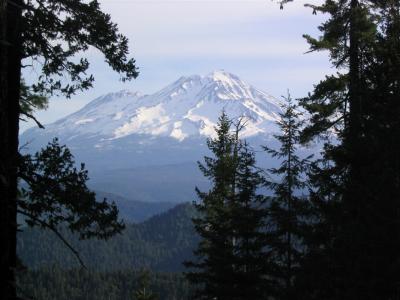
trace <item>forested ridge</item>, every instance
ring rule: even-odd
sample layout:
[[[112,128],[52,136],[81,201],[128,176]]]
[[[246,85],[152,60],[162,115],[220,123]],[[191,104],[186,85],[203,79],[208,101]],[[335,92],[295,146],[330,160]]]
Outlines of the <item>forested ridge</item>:
[[[184,268],[181,262],[192,257],[192,252],[199,239],[194,230],[191,219],[195,214],[194,207],[190,203],[179,205],[165,213],[153,217],[148,220],[138,224],[127,224],[124,231],[107,241],[93,239],[80,242],[77,235],[72,233],[66,228],[60,230],[64,236],[79,253],[87,268],[96,271],[117,271],[129,269],[138,270],[142,268],[148,268],[154,271],[175,272],[181,272]],[[56,265],[61,268],[68,269],[79,268],[79,263],[73,254],[57,237],[54,233],[48,230],[33,228],[25,228],[18,235],[18,253],[22,263],[30,269],[38,270],[42,268]]]
[[[50,266],[37,270],[25,271],[18,274],[17,283],[17,287],[18,295],[26,299],[33,299],[50,300],[54,299],[63,300],[76,299],[99,300],[123,300],[136,299],[135,294],[139,287],[141,271],[128,268],[124,270],[101,272],[92,270],[76,269],[62,269],[56,266]],[[172,273],[161,273],[149,272],[150,278],[148,288],[158,299],[169,300],[185,300],[190,298],[191,292],[191,287],[182,274]]]

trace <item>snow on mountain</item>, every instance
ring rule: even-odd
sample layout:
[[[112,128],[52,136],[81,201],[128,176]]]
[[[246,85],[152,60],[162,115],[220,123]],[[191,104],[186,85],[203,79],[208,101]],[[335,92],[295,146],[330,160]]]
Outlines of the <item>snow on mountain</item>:
[[[148,95],[126,91],[107,94],[94,100],[78,111],[49,125],[44,129],[34,128],[28,130],[20,136],[20,144],[25,146],[22,151],[33,152],[41,148],[54,137],[58,137],[61,144],[66,144],[72,152],[77,163],[84,162],[90,173],[90,187],[95,190],[100,190],[147,202],[158,202],[162,201],[175,202],[191,201],[195,199],[194,186],[206,191],[210,183],[199,171],[196,163],[209,153],[205,142],[207,137],[213,136],[215,126],[223,109],[230,118],[246,117],[247,125],[242,134],[256,150],[260,150],[261,144],[277,148],[276,140],[272,136],[278,129],[275,123],[281,111],[279,100],[253,87],[232,74],[222,71],[216,71],[204,76],[195,75],[181,78],[158,92]],[[262,151],[257,151],[257,161],[261,167],[273,166],[271,159]]]
[[[215,126],[222,110],[225,110],[229,117],[233,118],[246,117],[247,125],[241,137],[248,137],[260,134],[269,134],[277,129],[275,123],[279,116],[280,109],[278,100],[246,83],[234,75],[224,71],[216,71],[204,76],[195,75],[181,78],[160,91],[150,95],[144,95],[127,91],[122,91],[105,95],[94,100],[78,111],[52,124],[46,126],[46,134],[53,134],[64,138],[65,142],[85,138],[96,138],[100,144],[136,134],[164,137],[170,137],[177,140],[182,141],[189,137],[198,136],[208,137],[213,135]],[[36,129],[28,131],[26,135],[43,134]]]

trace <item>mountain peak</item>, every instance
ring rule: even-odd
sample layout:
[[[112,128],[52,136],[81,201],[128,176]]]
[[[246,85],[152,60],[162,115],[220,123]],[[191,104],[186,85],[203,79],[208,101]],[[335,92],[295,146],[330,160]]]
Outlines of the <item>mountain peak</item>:
[[[89,104],[95,102],[97,101],[95,100],[104,101],[108,101],[119,100],[125,98],[137,98],[143,96],[143,95],[141,92],[137,91],[133,91],[125,89],[117,91],[108,93],[97,98],[89,103]]]
[[[127,97],[139,97],[144,95],[140,92],[138,91],[132,92],[134,91],[123,89],[125,90],[116,91],[118,92],[111,93],[108,95],[112,95],[116,97],[116,98]]]
[[[150,95],[143,95],[125,90],[107,94],[97,98],[75,113],[47,126],[48,130],[60,136],[67,136],[68,140],[89,137],[98,139],[100,144],[104,141],[111,141],[132,135],[169,137],[181,141],[189,137],[200,136],[207,137],[215,135],[215,128],[221,111],[225,110],[230,118],[247,117],[249,121],[247,126],[243,133],[243,138],[263,133],[268,134],[274,132],[275,122],[279,117],[280,110],[276,99],[244,82],[237,76],[223,70],[217,70],[205,76],[194,75],[182,77],[158,92]]]
[[[237,75],[233,74],[222,69],[216,70],[210,73],[205,76],[198,75],[196,74],[188,76],[183,76],[179,78],[176,82],[168,87],[175,87],[179,86],[185,89],[189,86],[198,84],[203,85],[215,84],[224,86],[232,86],[239,85],[248,87]]]
[[[209,78],[213,80],[214,81],[225,82],[240,81],[239,77],[222,69],[218,70],[216,70],[207,75],[207,78]]]

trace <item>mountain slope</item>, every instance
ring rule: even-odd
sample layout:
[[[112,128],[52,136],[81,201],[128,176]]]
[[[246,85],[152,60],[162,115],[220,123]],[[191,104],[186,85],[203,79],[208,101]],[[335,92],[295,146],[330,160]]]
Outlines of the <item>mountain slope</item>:
[[[142,222],[156,215],[163,213],[176,206],[176,203],[168,202],[154,202],[152,203],[143,201],[139,201],[131,199],[126,198],[119,195],[107,192],[95,191],[96,195],[96,199],[101,200],[106,199],[111,202],[111,201],[115,202],[119,210],[119,217],[124,220],[125,223],[137,223]]]
[[[212,136],[220,114],[224,109],[230,118],[245,117],[247,126],[242,134],[258,151],[260,145],[274,146],[272,134],[277,131],[276,121],[280,112],[279,101],[246,83],[234,75],[223,71],[216,71],[204,76],[195,75],[181,78],[158,92],[151,95],[122,91],[105,95],[94,100],[78,111],[49,125],[44,129],[30,129],[20,136],[20,144],[27,144],[25,151],[32,152],[38,150],[54,137],[58,137],[61,143],[66,144],[71,150],[78,162],[85,162],[91,178],[89,186],[94,189],[119,194],[127,198],[150,202],[168,201],[173,202],[191,201],[195,198],[194,190],[195,186],[208,187],[195,163],[208,153],[206,138]],[[265,166],[265,155],[259,155],[264,161],[261,166]]]
[[[183,271],[182,261],[192,258],[192,251],[196,246],[199,239],[194,230],[191,219],[195,213],[193,206],[187,203],[177,206],[164,213],[154,216],[148,220],[139,224],[128,224],[123,232],[107,241],[94,240],[79,241],[77,235],[73,234],[66,230],[62,230],[64,236],[79,252],[83,260],[89,269],[100,271],[123,270],[128,268],[138,269],[147,267],[154,271]],[[18,234],[17,252],[22,261],[27,267],[35,269],[56,264],[63,268],[74,268],[79,267],[79,263],[74,256],[56,236],[51,231],[32,228],[26,228]]]
[[[175,82],[153,95],[143,95],[126,91],[108,94],[95,99],[80,110],[52,124],[47,125],[45,130],[31,129],[22,135],[23,139],[33,138],[37,135],[58,136],[66,142],[70,142],[96,138],[97,142],[93,147],[100,148],[106,145],[111,141],[131,135],[144,135],[170,137],[180,141],[192,136],[212,136],[214,132],[214,127],[223,108],[231,118],[246,116],[248,123],[242,137],[253,136],[260,133],[269,135],[274,128],[274,124],[280,111],[279,103],[276,99],[244,82],[234,75],[223,71],[216,71],[206,76],[195,75],[187,77],[182,77]]]

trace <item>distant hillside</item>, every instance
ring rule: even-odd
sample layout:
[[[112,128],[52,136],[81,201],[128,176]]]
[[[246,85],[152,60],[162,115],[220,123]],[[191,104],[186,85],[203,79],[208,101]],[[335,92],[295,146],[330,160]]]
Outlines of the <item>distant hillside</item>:
[[[105,198],[109,201],[114,201],[118,207],[120,217],[127,223],[139,223],[144,221],[155,215],[163,213],[176,206],[176,203],[166,202],[146,202],[129,199],[125,197],[115,194],[106,192],[99,191],[95,191],[97,200],[101,200]]]
[[[88,268],[97,271],[110,271],[132,269],[138,269],[142,267],[146,267],[154,271],[178,272],[183,270],[182,262],[192,257],[192,251],[198,243],[198,237],[194,230],[191,220],[195,212],[193,206],[187,203],[177,206],[164,213],[153,217],[146,221],[139,224],[129,224],[123,233],[107,241],[93,240],[79,241],[77,237],[66,230],[62,230],[65,237],[77,249]],[[35,269],[47,266],[57,265],[63,268],[75,268],[80,266],[73,255],[57,238],[51,231],[27,228],[18,235],[18,254],[22,261],[27,267]]]
[[[171,165],[140,167],[110,170],[106,173],[100,174],[94,170],[89,172],[94,179],[89,181],[89,187],[95,190],[101,189],[113,194],[118,194],[125,198],[129,199],[133,197],[141,202],[160,204],[160,202],[167,202],[167,206],[170,208],[178,203],[191,202],[197,199],[195,192],[196,186],[203,190],[208,189],[210,184],[207,178],[205,178],[199,170],[197,163],[193,161],[194,162]],[[203,159],[200,155],[197,160]],[[155,207],[149,204],[148,208]],[[112,199],[112,197],[107,196],[106,198]]]
[[[139,283],[138,278],[140,273],[136,270],[132,270],[101,272],[90,270],[77,269],[65,270],[55,267],[38,269],[18,273],[18,277],[17,286],[20,293],[20,299],[55,300],[127,300],[134,299],[134,294],[139,288]],[[189,284],[185,279],[182,274],[172,273],[150,273],[150,289],[152,293],[157,295],[159,300],[185,300],[190,299],[190,293],[191,289]]]

